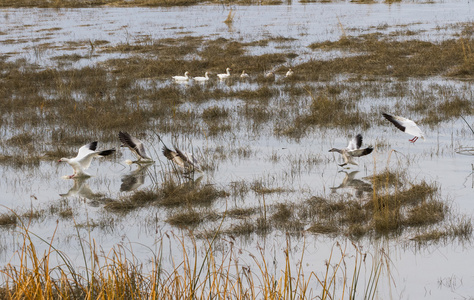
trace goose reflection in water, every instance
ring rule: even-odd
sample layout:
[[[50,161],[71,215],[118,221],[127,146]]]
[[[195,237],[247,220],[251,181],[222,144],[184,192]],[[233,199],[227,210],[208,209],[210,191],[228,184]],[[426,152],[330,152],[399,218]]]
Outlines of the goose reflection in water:
[[[148,165],[138,165],[137,169],[133,170],[129,174],[122,176],[122,180],[121,178],[122,183],[120,189],[121,192],[127,192],[136,190],[138,188],[144,184],[147,172],[147,170],[150,166],[150,164],[146,164]]]
[[[74,182],[73,186],[69,190],[67,193],[58,194],[62,197],[69,198],[74,197],[88,199],[88,204],[91,206],[96,207],[100,205],[100,201],[105,195],[101,193],[94,193],[91,189],[88,183],[85,182],[89,179],[88,178],[80,177],[78,178],[73,178]]]
[[[349,173],[345,171],[339,171],[345,173],[345,177],[340,185],[336,187],[332,187],[330,188],[332,192],[336,192],[339,189],[343,189],[348,188],[353,189],[356,191],[356,195],[358,198],[362,197],[364,192],[372,192],[373,190],[372,184],[366,182],[362,180],[358,179],[355,178],[356,174],[360,172],[358,171],[353,171]]]

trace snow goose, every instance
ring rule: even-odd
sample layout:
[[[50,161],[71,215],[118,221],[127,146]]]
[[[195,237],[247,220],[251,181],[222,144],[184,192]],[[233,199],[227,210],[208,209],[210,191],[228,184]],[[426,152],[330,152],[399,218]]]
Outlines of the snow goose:
[[[240,78],[245,79],[249,78],[250,77],[248,73],[247,74],[245,70],[243,70],[240,76]]]
[[[363,139],[361,134],[357,134],[353,139],[351,139],[348,145],[345,149],[341,149],[333,148],[328,151],[331,152],[337,152],[341,154],[344,160],[344,164],[339,164],[340,167],[344,166],[348,164],[358,165],[358,163],[353,160],[353,157],[359,157],[364,156],[369,154],[373,151],[373,147],[371,146],[361,149]]]
[[[275,75],[273,71],[268,71],[270,72],[266,72],[264,75],[264,77],[268,79],[275,78]]]
[[[223,80],[229,78],[231,74],[230,73],[231,69],[230,68],[226,68],[226,73],[217,74],[218,78],[221,80]]]
[[[175,151],[170,150],[167,146],[163,144],[163,153],[166,158],[174,163],[183,169],[184,173],[189,173],[194,171],[195,170],[201,171],[201,169],[198,162],[194,156],[193,155],[193,154],[187,152],[181,151],[176,147],[174,147]]]
[[[294,75],[294,71],[290,68],[287,72],[285,76],[286,78],[291,77]]]
[[[67,177],[69,178],[84,177],[88,177],[93,176],[84,171],[88,169],[94,157],[104,157],[109,155],[115,152],[115,149],[112,149],[100,151],[96,151],[97,146],[98,142],[94,141],[81,147],[80,148],[76,157],[72,158],[62,158],[57,162],[66,162],[71,165],[74,170],[74,174]]]
[[[119,138],[122,143],[123,143],[122,147],[127,147],[135,154],[138,159],[137,161],[131,162],[134,163],[142,163],[140,162],[148,163],[152,163],[153,161],[148,155],[145,149],[143,142],[126,132],[119,131]]]
[[[196,81],[202,82],[204,81],[208,81],[209,79],[209,73],[207,72],[205,72],[205,76],[203,77],[194,77],[193,80]]]
[[[389,121],[394,124],[397,128],[406,133],[414,136],[414,138],[408,140],[411,142],[414,143],[420,136],[424,141],[425,139],[424,134],[414,121],[411,120],[400,116],[394,116],[386,113],[382,113],[383,116]]]
[[[184,74],[184,76],[178,76],[180,75],[174,76],[171,77],[176,81],[187,81],[191,78],[189,77],[189,73],[187,70]]]

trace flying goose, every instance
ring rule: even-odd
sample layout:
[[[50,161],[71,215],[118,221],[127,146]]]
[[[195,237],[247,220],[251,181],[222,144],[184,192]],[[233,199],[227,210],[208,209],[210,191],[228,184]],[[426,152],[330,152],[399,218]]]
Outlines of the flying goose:
[[[69,178],[84,177],[88,177],[93,176],[84,171],[88,169],[94,157],[104,157],[109,155],[116,151],[114,148],[112,149],[100,151],[96,151],[97,146],[98,142],[94,140],[94,142],[81,146],[76,157],[72,158],[62,158],[57,161],[60,162],[66,162],[71,165],[74,170],[74,174],[67,177]]]
[[[176,81],[188,81],[190,79],[189,74],[189,73],[187,70],[184,74],[184,76],[172,76],[172,78]]]
[[[226,68],[226,73],[217,74],[218,78],[221,80],[223,80],[229,78],[231,74],[230,73],[231,69],[230,68]]]
[[[337,152],[341,154],[344,160],[344,164],[339,164],[340,167],[347,165],[348,163],[356,165],[358,165],[358,163],[353,160],[353,157],[359,157],[364,156],[369,154],[373,151],[373,147],[371,146],[368,147],[363,149],[359,148],[362,146],[362,141],[363,139],[361,134],[357,134],[354,138],[351,139],[348,145],[345,149],[341,149],[333,148],[328,151],[331,152]]]
[[[414,136],[414,138],[408,140],[413,143],[416,142],[419,137],[421,137],[424,141],[425,139],[424,134],[414,121],[408,119],[400,116],[394,116],[386,113],[382,113],[383,116],[389,121],[394,124],[397,128],[406,133]]]
[[[122,143],[123,143],[122,147],[127,147],[137,156],[138,160],[133,162],[137,163],[144,162],[146,163],[149,162],[153,162],[153,161],[148,155],[146,151],[143,142],[138,139],[130,135],[129,133],[125,132],[119,131],[119,138]]]
[[[170,150],[167,146],[163,144],[163,153],[166,158],[182,168],[185,173],[189,173],[194,171],[195,170],[201,171],[199,164],[195,157],[192,154],[187,152],[181,151],[176,147],[174,147],[175,151]]]

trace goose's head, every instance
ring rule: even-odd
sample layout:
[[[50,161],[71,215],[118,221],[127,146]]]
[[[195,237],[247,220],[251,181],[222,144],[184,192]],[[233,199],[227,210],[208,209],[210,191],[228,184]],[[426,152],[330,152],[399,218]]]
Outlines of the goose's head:
[[[335,152],[342,153],[342,151],[341,150],[336,148],[333,148],[328,151],[329,152]]]

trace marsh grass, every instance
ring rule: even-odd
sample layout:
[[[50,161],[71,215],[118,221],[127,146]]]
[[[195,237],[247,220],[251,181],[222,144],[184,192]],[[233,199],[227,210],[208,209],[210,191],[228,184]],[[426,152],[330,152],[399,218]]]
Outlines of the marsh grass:
[[[298,68],[304,70],[311,68],[318,70],[319,74],[325,74],[347,72],[356,74],[375,75],[387,75],[405,78],[412,76],[420,76],[445,75],[462,77],[472,75],[473,67],[469,63],[472,59],[473,41],[462,38],[455,40],[448,40],[437,43],[415,40],[396,41],[388,38],[379,33],[356,36],[344,36],[337,41],[331,42],[312,43],[309,47],[313,49],[321,49],[326,50],[335,49],[360,52],[359,55],[342,59],[338,59],[327,62],[308,62]]]
[[[289,240],[282,250],[284,261],[276,267],[281,271],[274,273],[270,271],[271,261],[263,249],[259,248],[257,253],[241,253],[230,241],[222,254],[214,251],[215,238],[209,239],[200,245],[191,237],[180,237],[167,234],[168,239],[178,246],[171,265],[165,263],[162,252],[164,236],[154,250],[147,248],[151,256],[147,261],[147,269],[135,255],[138,245],[116,245],[107,253],[101,251],[94,240],[80,242],[84,257],[84,266],[80,266],[65,253],[54,246],[55,230],[50,241],[42,239],[27,228],[22,226],[21,230],[23,241],[14,256],[18,259],[20,265],[6,264],[0,272],[3,284],[0,293],[3,299],[33,298],[40,299],[90,299],[94,298],[115,299],[173,299],[177,297],[185,299],[204,299],[219,295],[225,298],[240,299],[254,299],[261,297],[268,299],[293,299],[297,297],[325,299],[331,299],[349,294],[353,297],[363,296],[371,300],[378,290],[380,275],[387,270],[387,257],[363,252],[354,244],[350,246],[337,243],[333,246],[329,257],[319,270],[305,270],[300,262],[295,264]],[[249,255],[257,267],[251,271],[247,265],[239,263],[239,256]],[[370,274],[365,277],[366,283],[361,285],[360,272]],[[37,250],[37,243],[45,243],[46,250]],[[63,262],[53,266],[54,257]],[[336,278],[342,278],[343,284],[337,284]],[[305,255],[304,250],[299,259],[303,260]]]

